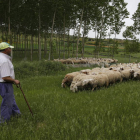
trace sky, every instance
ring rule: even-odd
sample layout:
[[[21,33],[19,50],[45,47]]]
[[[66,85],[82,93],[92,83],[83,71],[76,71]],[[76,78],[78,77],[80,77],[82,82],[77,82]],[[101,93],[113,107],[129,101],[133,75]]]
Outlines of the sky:
[[[128,12],[130,13],[129,18],[125,19],[124,22],[125,20],[125,25],[128,26],[134,25],[133,24],[133,20],[131,19],[133,14],[135,13],[138,7],[138,3],[140,3],[140,0],[123,0],[127,3],[128,3],[126,7],[127,7]],[[127,27],[123,27],[119,35],[115,36],[119,39],[124,39],[122,35],[123,31],[125,31],[125,28]],[[92,31],[93,30],[89,31],[88,37],[90,38],[94,38],[95,36],[94,37],[95,33]],[[140,39],[140,35],[136,36]],[[111,38],[114,38],[114,36],[111,36]]]

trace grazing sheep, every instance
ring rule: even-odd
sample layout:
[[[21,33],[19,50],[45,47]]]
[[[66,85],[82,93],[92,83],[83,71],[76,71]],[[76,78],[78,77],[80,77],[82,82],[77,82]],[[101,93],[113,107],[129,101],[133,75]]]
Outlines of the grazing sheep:
[[[76,75],[80,74],[80,72],[73,72],[71,73],[66,74],[63,80],[62,81],[61,87],[62,85],[62,87],[66,87],[67,84],[69,86],[71,83],[73,79]]]
[[[111,66],[107,68],[101,67],[103,68],[98,67],[91,69],[86,69],[76,72],[66,74],[62,82],[61,86],[64,87],[69,84],[71,92],[72,91],[75,92],[81,89],[91,89],[93,90],[98,87],[108,86],[109,84],[113,84],[117,82],[117,81],[121,82],[123,80],[135,79],[140,80],[140,63],[122,63],[115,65],[111,65]],[[97,59],[93,58],[87,59],[88,58],[84,59],[84,60],[88,61],[89,59],[90,63],[99,63],[112,62],[116,60],[105,59],[107,60],[101,59]],[[58,61],[57,59],[54,61]],[[79,64],[79,60],[75,60],[78,61]],[[74,61],[74,60],[75,59],[71,60]],[[83,60],[82,58],[81,60]],[[62,61],[64,61],[63,59]]]
[[[91,69],[95,71],[97,70],[100,70],[101,68],[100,67],[96,67],[96,68]]]
[[[84,69],[86,70],[81,70],[80,73],[88,74],[91,70],[92,69]]]
[[[78,79],[80,79],[87,74],[81,73],[79,74],[74,77],[72,82],[70,86],[70,91],[71,89],[74,93],[75,92],[74,87],[76,83],[79,83],[77,82],[81,80]]]
[[[132,79],[134,74],[134,70],[132,69],[127,69],[120,71],[121,75],[123,79],[123,80],[127,80]]]
[[[122,82],[123,79],[120,72],[117,70],[113,70],[115,79],[115,82]]]
[[[134,73],[134,79],[140,80],[140,70],[135,72]]]
[[[73,61],[68,59],[65,60],[61,62],[64,64],[73,64]]]
[[[102,86],[108,87],[109,83],[109,80],[107,75],[106,74],[102,74],[102,72],[100,75],[100,73],[94,76],[97,77],[93,79],[95,80],[89,82],[90,85],[92,85],[92,90],[93,92],[94,88],[99,87],[104,87]]]
[[[116,67],[117,65],[116,64],[112,64],[112,65],[109,66],[111,67]]]
[[[100,71],[91,71],[86,74],[88,75],[96,75],[100,73]]]
[[[86,74],[90,75],[95,75],[99,73],[100,73],[101,68],[97,67],[98,68],[94,68]]]
[[[101,68],[100,71],[102,73],[109,71],[110,71],[110,68]]]
[[[104,74],[99,74],[95,75],[81,75],[81,76],[79,75],[75,77],[74,78],[70,87],[70,91],[71,90],[74,92],[78,91],[79,88],[83,87],[84,89],[84,87],[88,88],[86,87],[92,88],[92,90],[97,87],[108,86],[109,84],[108,76]]]
[[[111,65],[106,62],[104,62],[104,66],[108,68],[109,67],[111,67],[109,66]]]
[[[69,58],[67,59],[54,59],[54,61],[58,61],[64,64],[91,64],[92,66],[92,64],[100,66],[100,64],[102,64],[106,67],[109,67],[110,65],[110,63],[116,63],[117,61],[118,60],[107,58],[102,59],[104,58],[78,58],[80,59],[76,58]]]
[[[109,70],[118,70],[116,71],[124,70],[124,68],[122,67],[110,67]]]
[[[118,82],[122,82],[122,78],[120,72],[113,70],[109,70],[107,71],[108,70],[102,72],[102,73],[107,75],[109,80],[109,84],[115,84],[113,83],[120,81]]]

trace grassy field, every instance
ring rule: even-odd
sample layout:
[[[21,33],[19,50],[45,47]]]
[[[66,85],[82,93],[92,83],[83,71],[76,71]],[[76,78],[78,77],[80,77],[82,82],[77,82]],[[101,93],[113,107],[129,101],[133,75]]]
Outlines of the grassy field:
[[[71,68],[49,75],[50,74],[39,76],[31,76],[24,78],[25,73],[23,73],[23,77],[20,79],[22,88],[33,112],[34,116],[32,117],[20,90],[14,86],[15,95],[16,101],[23,115],[19,118],[12,118],[10,122],[1,126],[0,127],[0,140],[40,140],[44,139],[49,140],[119,140],[140,140],[140,131],[139,127],[140,119],[140,94],[139,81],[132,81],[132,80],[114,84],[109,86],[108,88],[101,88],[93,92],[91,91],[79,91],[78,93],[74,93],[69,90],[69,87],[65,88],[61,88],[61,82],[64,77],[68,72],[77,71],[84,68]]]
[[[29,111],[21,93],[20,90],[14,87],[15,93],[15,97],[18,105],[22,113],[22,118],[14,118],[10,121],[8,125],[1,126],[0,137],[1,140],[33,140],[52,139],[69,140],[73,139],[75,140],[79,139],[83,140],[94,139],[100,139],[113,140],[117,139],[124,140],[128,139],[132,140],[140,138],[139,122],[140,116],[140,98],[139,81],[129,81],[113,85],[108,88],[102,88],[93,92],[89,91],[83,91],[76,93],[72,93],[68,88],[64,89],[60,87],[62,78],[63,80],[63,76],[61,74],[57,76],[35,77],[28,79],[21,80],[21,84],[32,110],[34,114],[33,118]]]
[[[89,90],[85,91],[79,91],[78,93],[74,93],[70,91],[69,87],[65,88],[61,88],[61,83],[65,75],[70,72],[77,71],[83,69],[87,69],[82,67],[78,68],[67,68],[57,64],[52,65],[48,64],[45,68],[43,63],[38,64],[38,53],[34,51],[33,58],[33,63],[29,62],[30,60],[30,51],[25,54],[21,52],[14,52],[13,62],[15,67],[16,76],[21,82],[21,86],[32,110],[34,115],[33,118],[29,110],[22,94],[19,88],[14,87],[16,101],[21,111],[22,115],[20,118],[12,118],[8,124],[0,125],[0,140],[139,140],[140,138],[140,96],[140,91],[139,84],[140,86],[140,81],[132,81],[134,80],[126,81],[121,83],[117,83],[106,88],[103,87],[93,92]],[[119,63],[140,62],[140,53],[131,54],[124,55],[124,52],[120,52],[114,55],[114,58],[119,60]],[[84,50],[88,53],[85,53],[84,57],[94,57],[93,48],[87,46]],[[99,53],[99,58],[109,58],[113,57],[106,52]],[[48,54],[44,58],[44,54],[42,52],[42,59],[48,59]],[[54,58],[58,58],[58,53],[54,54]],[[0,96],[0,102],[3,100]],[[61,59],[63,55],[61,52]],[[75,57],[71,55],[70,57]],[[66,56],[67,59],[67,53]]]

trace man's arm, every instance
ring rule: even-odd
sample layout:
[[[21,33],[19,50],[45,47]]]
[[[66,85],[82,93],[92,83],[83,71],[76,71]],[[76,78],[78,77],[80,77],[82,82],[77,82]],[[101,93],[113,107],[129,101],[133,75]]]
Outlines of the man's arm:
[[[18,85],[20,84],[20,81],[18,80],[16,80],[12,78],[9,76],[7,77],[3,77],[2,79],[7,82],[10,82],[15,84]]]

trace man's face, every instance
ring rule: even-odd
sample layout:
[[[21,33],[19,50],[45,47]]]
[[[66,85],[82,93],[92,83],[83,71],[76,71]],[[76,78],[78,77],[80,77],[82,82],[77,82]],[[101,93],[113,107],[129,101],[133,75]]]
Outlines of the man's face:
[[[6,49],[6,54],[10,56],[11,54],[11,48],[10,47]]]

